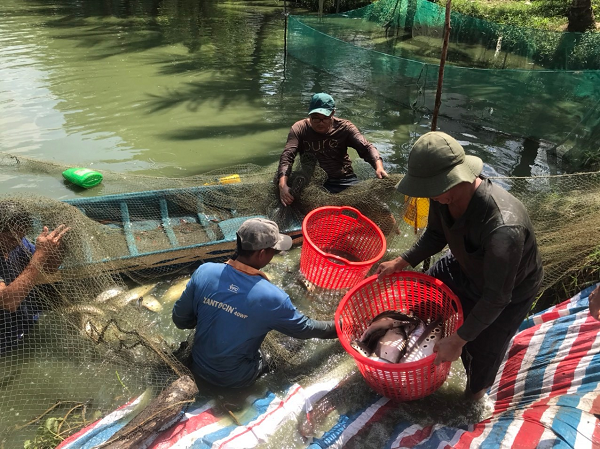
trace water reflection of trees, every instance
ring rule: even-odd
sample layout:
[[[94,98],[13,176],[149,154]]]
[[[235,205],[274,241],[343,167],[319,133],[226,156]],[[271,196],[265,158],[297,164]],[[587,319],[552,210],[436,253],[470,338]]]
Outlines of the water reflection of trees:
[[[282,43],[284,22],[282,5],[272,2],[259,1],[171,0],[100,0],[92,2],[82,2],[74,0],[54,0],[52,7],[41,12],[49,17],[44,26],[70,30],[65,38],[78,40],[79,46],[92,49],[86,57],[97,60],[137,53],[172,45],[182,45],[189,51],[184,55],[170,55],[161,60],[153,56],[149,63],[155,65],[159,73],[165,75],[175,75],[193,72],[204,72],[219,73],[218,79],[189,83],[184,88],[151,98],[151,112],[162,110],[182,104],[191,109],[196,109],[200,103],[217,99],[222,102],[222,108],[235,101],[252,101],[260,90],[263,71],[271,71],[274,64],[273,58],[282,58],[282,46],[268,49],[268,41],[273,43],[272,30],[280,26]],[[225,88],[227,95],[221,95]]]

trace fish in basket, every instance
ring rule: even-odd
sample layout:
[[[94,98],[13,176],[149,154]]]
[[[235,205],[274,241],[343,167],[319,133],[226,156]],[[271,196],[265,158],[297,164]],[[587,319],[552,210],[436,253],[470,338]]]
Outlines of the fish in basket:
[[[442,321],[438,319],[424,321],[410,311],[408,313],[392,310],[383,312],[373,318],[359,339],[351,341],[351,347],[364,356],[380,362],[393,363],[403,363],[417,361],[432,354],[435,343],[443,337]]]

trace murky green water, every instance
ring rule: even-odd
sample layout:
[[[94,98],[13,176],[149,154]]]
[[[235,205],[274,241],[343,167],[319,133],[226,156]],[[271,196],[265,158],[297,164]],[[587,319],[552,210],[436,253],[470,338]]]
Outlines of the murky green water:
[[[278,161],[290,124],[304,116],[310,94],[322,90],[331,92],[338,102],[338,115],[353,120],[382,153],[388,171],[402,171],[411,142],[428,129],[430,117],[416,116],[406,108],[284,57],[284,21],[281,4],[268,1],[208,1],[200,3],[189,0],[95,2],[85,5],[65,0],[32,1],[4,0],[0,7],[0,151],[56,162],[124,173],[140,173],[166,177],[191,175],[240,163],[264,165]],[[526,174],[549,170],[543,147],[530,149],[519,139],[440,120],[440,127],[457,136],[472,153],[479,154],[490,165],[489,174]],[[59,180],[33,176],[19,179],[0,179],[0,191],[43,193],[58,198],[76,196]]]

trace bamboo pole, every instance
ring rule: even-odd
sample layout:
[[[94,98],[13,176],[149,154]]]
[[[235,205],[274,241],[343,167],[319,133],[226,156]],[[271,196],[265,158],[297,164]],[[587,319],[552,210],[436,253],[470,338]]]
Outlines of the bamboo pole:
[[[451,28],[451,0],[447,0],[445,11],[445,18],[444,35],[438,75],[438,80],[431,127],[431,131],[437,131],[437,120],[441,103],[441,97],[443,82],[444,70],[447,54],[449,39]],[[423,261],[423,270],[424,272],[428,270],[432,259],[429,257]]]
[[[441,103],[441,97],[445,64],[447,55],[448,45],[451,28],[450,18],[451,8],[451,0],[447,0],[445,12],[445,19],[444,36],[439,68],[437,89],[432,120],[431,130],[436,132],[437,126],[437,119]]]

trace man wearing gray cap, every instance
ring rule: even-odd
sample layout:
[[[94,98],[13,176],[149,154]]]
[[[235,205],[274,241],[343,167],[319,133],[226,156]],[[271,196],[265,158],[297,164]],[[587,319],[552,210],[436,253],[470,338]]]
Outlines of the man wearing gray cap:
[[[510,341],[531,308],[542,281],[543,271],[532,224],[522,203],[502,188],[481,176],[483,161],[478,157],[466,155],[461,145],[449,135],[438,131],[427,133],[419,138],[409,154],[408,171],[396,188],[407,196],[431,198],[427,229],[413,247],[396,259],[380,264],[377,271],[380,278],[411,266],[415,267],[425,259],[439,252],[447,245],[450,251],[427,272],[445,283],[460,299],[465,319],[463,325],[453,334],[437,342],[434,349],[437,353],[435,363],[457,360],[460,355],[467,372],[467,398],[479,400],[493,383]]]
[[[204,263],[194,272],[181,297],[173,307],[172,318],[176,326],[181,329],[196,328],[192,353],[192,371],[196,378],[204,380],[217,386],[239,388],[251,385],[267,369],[259,349],[268,332],[273,329],[294,338],[336,338],[334,321],[315,321],[297,311],[287,294],[269,281],[267,275],[260,270],[267,265],[278,252],[290,250],[292,243],[291,237],[280,233],[276,223],[262,218],[254,218],[245,221],[237,231],[237,258],[223,263]]]
[[[305,153],[314,156],[322,169],[326,172],[328,178],[324,186],[330,193],[338,193],[346,188],[359,182],[352,168],[352,163],[348,154],[348,147],[354,148],[360,157],[369,163],[375,170],[375,175],[380,178],[388,177],[377,148],[363,136],[355,125],[349,121],[335,117],[335,101],[328,93],[315,93],[311,99],[308,112],[309,117],[296,122],[290,129],[285,147],[280,157],[277,175],[280,196],[280,200],[284,206],[290,205],[294,200],[288,181],[296,155]]]

